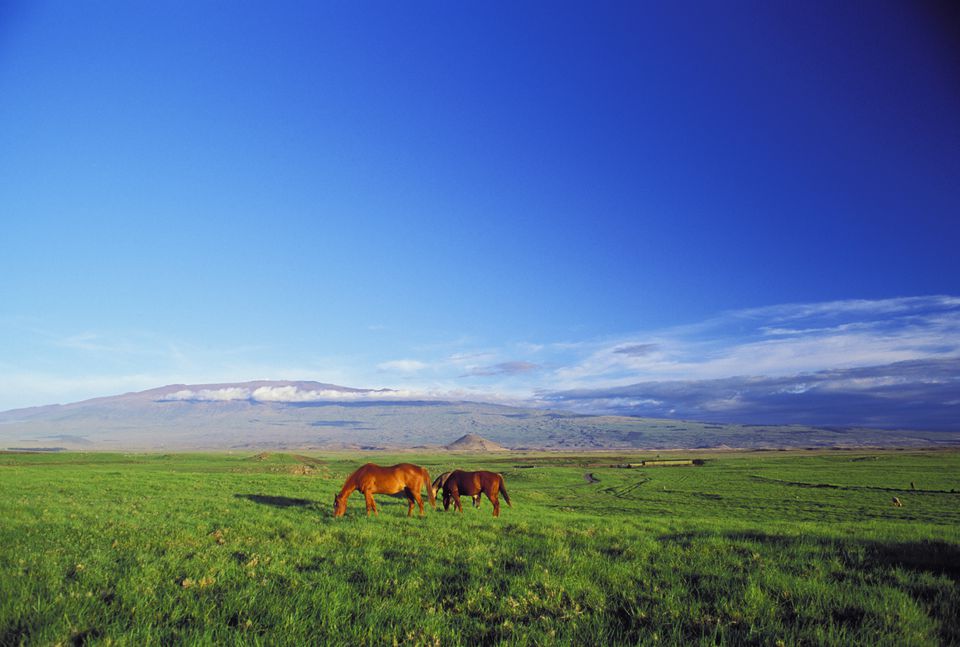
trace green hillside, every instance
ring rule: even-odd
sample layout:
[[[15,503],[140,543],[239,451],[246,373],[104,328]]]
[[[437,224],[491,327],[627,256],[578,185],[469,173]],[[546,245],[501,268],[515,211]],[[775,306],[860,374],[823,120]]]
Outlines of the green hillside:
[[[461,514],[429,510],[425,518],[407,518],[405,502],[380,495],[380,516],[367,519],[360,494],[353,495],[345,518],[332,518],[332,498],[345,477],[371,454],[1,454],[0,465],[0,645],[209,643],[224,644],[595,644],[932,645],[960,643],[960,452],[671,452],[670,458],[704,458],[703,466],[612,467],[656,458],[656,453],[558,455],[534,454],[377,456],[377,463],[418,462],[435,474],[454,467],[491,469],[503,473],[513,503],[495,520],[488,501]]]

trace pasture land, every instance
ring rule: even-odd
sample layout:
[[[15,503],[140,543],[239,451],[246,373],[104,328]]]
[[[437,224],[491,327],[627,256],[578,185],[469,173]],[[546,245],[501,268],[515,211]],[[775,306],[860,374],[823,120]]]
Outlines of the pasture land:
[[[189,643],[244,644],[596,644],[921,645],[960,644],[960,453],[951,451],[671,453],[672,458],[707,458],[705,466],[620,469],[609,466],[655,458],[657,453],[440,455],[328,454],[0,454],[0,645],[131,645]],[[352,469],[369,460],[384,464],[405,461],[423,464],[433,475],[455,467],[502,471],[513,505],[494,520],[489,502],[460,514],[428,510],[427,517],[407,519],[405,501],[379,496],[380,516],[367,519],[360,494],[352,495],[346,518],[332,518],[333,495]]]

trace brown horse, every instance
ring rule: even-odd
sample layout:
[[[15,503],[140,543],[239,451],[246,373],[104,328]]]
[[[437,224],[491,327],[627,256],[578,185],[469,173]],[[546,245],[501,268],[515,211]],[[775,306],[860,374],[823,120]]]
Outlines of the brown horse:
[[[448,511],[451,499],[453,501],[456,509],[462,513],[463,510],[460,499],[461,494],[473,497],[485,493],[493,505],[493,516],[498,517],[500,509],[498,494],[502,493],[505,500],[510,508],[512,505],[503,478],[500,474],[485,471],[467,472],[460,470],[454,470],[442,484],[444,509]],[[440,487],[435,480],[433,493]]]
[[[450,470],[439,475],[434,481],[432,485],[432,489],[435,497],[439,489],[442,489],[446,481],[453,472]],[[479,509],[482,495],[479,493],[472,496],[473,506]]]
[[[436,508],[434,491],[430,487],[430,479],[427,470],[420,466],[404,463],[388,467],[383,467],[370,463],[359,468],[347,478],[341,490],[334,498],[334,517],[343,516],[346,510],[348,497],[357,489],[365,496],[367,513],[379,514],[372,494],[383,494],[406,497],[409,503],[408,516],[412,516],[414,503],[418,504],[420,515],[424,516],[424,508],[421,496],[421,490],[424,486],[428,489],[429,502],[432,507]]]

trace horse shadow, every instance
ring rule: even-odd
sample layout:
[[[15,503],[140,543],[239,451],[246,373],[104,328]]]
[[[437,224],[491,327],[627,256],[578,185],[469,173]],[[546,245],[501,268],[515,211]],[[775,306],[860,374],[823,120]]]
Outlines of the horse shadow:
[[[309,499],[263,494],[251,494],[237,493],[233,496],[238,499],[244,499],[259,504],[281,509],[295,509],[310,513],[317,513],[323,518],[333,518],[332,506],[324,502]],[[376,497],[378,507],[388,510],[395,508],[407,508],[407,499],[398,495],[384,495]],[[347,516],[367,517],[363,510],[363,499],[361,495],[359,503],[354,502],[355,509],[347,509]]]
[[[234,494],[235,498],[245,499],[256,503],[280,508],[299,507],[307,507],[317,505],[317,502],[308,499],[260,494],[238,494]]]

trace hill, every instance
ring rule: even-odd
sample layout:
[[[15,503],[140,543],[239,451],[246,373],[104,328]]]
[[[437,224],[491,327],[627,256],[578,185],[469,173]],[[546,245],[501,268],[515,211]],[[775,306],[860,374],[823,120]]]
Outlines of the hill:
[[[475,434],[466,434],[446,446],[446,449],[454,451],[489,452],[507,451],[507,449],[496,443]]]
[[[860,447],[864,446],[923,447],[960,444],[960,433],[798,426],[718,424],[665,419],[583,415],[569,412],[464,401],[411,399],[399,391],[360,389],[307,381],[258,381],[254,382],[193,385],[180,384],[62,405],[52,405],[0,412],[0,448],[26,449],[135,450],[371,449],[430,447],[439,449],[471,434],[506,448],[564,450],[706,448]]]

